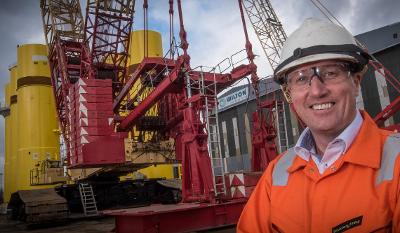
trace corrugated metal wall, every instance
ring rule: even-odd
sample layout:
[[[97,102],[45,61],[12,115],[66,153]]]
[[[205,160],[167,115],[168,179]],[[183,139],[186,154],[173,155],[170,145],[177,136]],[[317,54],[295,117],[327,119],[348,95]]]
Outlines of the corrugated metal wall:
[[[379,52],[375,54],[374,54],[377,59],[382,63],[383,63],[388,70],[398,79],[396,80],[400,80],[400,44],[399,44],[392,47]],[[399,94],[389,83],[388,86],[388,91],[390,102],[394,101],[399,95]],[[400,123],[400,112],[397,112],[394,116],[394,122],[396,123]]]

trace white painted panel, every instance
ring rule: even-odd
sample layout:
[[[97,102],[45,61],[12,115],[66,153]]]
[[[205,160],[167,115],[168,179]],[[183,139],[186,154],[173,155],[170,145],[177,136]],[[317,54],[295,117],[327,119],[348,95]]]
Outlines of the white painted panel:
[[[224,156],[227,157],[225,158],[230,157],[229,154],[229,148],[228,144],[227,131],[226,122],[224,121],[222,121],[222,130],[223,140],[224,152]]]
[[[234,136],[235,151],[235,155],[237,156],[241,156],[240,146],[239,135],[238,128],[237,119],[235,116],[233,119],[232,117],[232,121]]]

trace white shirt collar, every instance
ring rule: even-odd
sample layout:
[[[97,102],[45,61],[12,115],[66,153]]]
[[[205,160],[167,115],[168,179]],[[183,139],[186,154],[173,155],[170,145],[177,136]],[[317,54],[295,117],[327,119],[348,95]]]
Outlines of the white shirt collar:
[[[351,124],[347,127],[345,129],[340,135],[336,137],[333,141],[334,142],[337,140],[341,140],[345,142],[345,148],[343,152],[344,153],[347,151],[353,142],[358,133],[361,128],[363,121],[363,119],[359,111],[357,111],[354,119]]]
[[[342,132],[342,133],[329,143],[328,146],[329,148],[333,143],[340,142],[344,142],[337,144],[344,146],[343,151],[342,149],[342,154],[346,152],[349,148],[353,142],[360,129],[363,122],[363,118],[358,110],[354,119],[349,126],[346,127]],[[313,137],[309,128],[307,127],[302,133],[299,138],[294,148],[295,152],[304,160],[308,161],[311,155],[316,155],[315,147],[315,143]]]

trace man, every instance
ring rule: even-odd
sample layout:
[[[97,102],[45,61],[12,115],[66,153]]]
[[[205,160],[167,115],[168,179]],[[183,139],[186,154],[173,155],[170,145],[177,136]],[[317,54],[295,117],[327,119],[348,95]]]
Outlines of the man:
[[[245,207],[239,221],[237,228],[238,232],[287,232],[292,233],[311,232],[315,233],[332,232],[400,232],[400,135],[392,132],[379,129],[367,112],[356,110],[356,98],[359,92],[361,78],[365,72],[369,57],[357,44],[354,38],[344,29],[331,23],[316,19],[307,19],[286,41],[282,50],[281,61],[275,72],[275,80],[281,85],[286,97],[292,103],[298,117],[308,126],[300,136],[296,145],[270,163]]]

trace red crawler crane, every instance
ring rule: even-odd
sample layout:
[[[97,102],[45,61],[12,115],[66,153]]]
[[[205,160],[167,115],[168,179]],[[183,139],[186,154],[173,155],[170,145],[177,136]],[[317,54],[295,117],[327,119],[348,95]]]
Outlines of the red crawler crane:
[[[53,85],[62,132],[67,145],[67,158],[71,168],[103,167],[132,168],[131,162],[125,157],[124,140],[128,132],[139,131],[139,135],[147,136],[134,138],[138,143],[147,140],[153,143],[157,143],[168,138],[173,138],[175,145],[175,160],[182,163],[182,205],[158,207],[145,214],[137,209],[126,212],[121,211],[108,213],[116,216],[116,228],[118,232],[132,231],[132,221],[137,223],[137,232],[143,232],[140,226],[144,227],[148,224],[164,232],[196,230],[236,223],[245,202],[245,198],[231,200],[227,194],[223,164],[217,138],[219,134],[216,114],[217,94],[236,81],[250,74],[258,94],[258,79],[251,49],[251,45],[246,34],[246,48],[249,64],[243,64],[234,68],[228,73],[217,72],[216,67],[207,70],[203,67],[191,68],[186,35],[183,20],[181,1],[177,0],[177,7],[179,18],[180,55],[174,51],[170,51],[170,58],[145,57],[130,75],[126,75],[126,65],[135,1],[127,0],[114,1],[102,0],[88,0],[84,25],[78,0],[42,0],[41,5],[47,43],[50,50],[49,57]],[[169,0],[169,14],[172,22],[174,11],[174,1]],[[181,217],[181,223],[171,225],[169,218]],[[148,2],[144,0],[143,6],[146,20]],[[159,219],[156,225],[148,222],[153,220],[150,215]],[[258,114],[262,123],[262,114],[259,108]],[[195,218],[203,218],[196,222]],[[108,121],[111,117],[112,125]]]
[[[117,93],[125,77],[126,63],[129,45],[129,40],[133,16],[133,0],[114,1],[104,1],[87,0],[87,7],[86,18],[84,22],[81,12],[79,0],[41,0],[41,9],[46,40],[49,50],[49,61],[51,70],[52,84],[54,91],[59,120],[66,147],[68,165],[84,167],[124,162],[123,142],[119,135],[112,132],[112,128],[108,123],[108,118],[113,117],[111,108],[113,96]],[[107,81],[87,81],[103,79]],[[108,104],[110,109],[105,109]]]
[[[255,125],[263,130],[256,133],[255,139],[261,138],[260,147],[266,137],[273,146],[264,149],[258,147],[263,169],[271,158],[265,156],[276,155],[276,148],[274,143],[268,135],[271,135],[271,128],[265,128],[265,118],[259,98],[257,68],[253,61],[254,57],[248,37],[241,4],[239,0],[244,31],[246,38],[246,50],[249,63],[238,66],[229,73],[217,73],[215,67],[207,72],[202,70],[190,69],[190,58],[187,52],[188,47],[182,14],[181,1],[177,0],[180,30],[180,42],[183,53],[175,59],[157,58],[145,58],[130,77],[116,98],[113,105],[114,111],[118,111],[125,103],[127,99],[136,99],[138,95],[145,92],[138,89],[133,96],[129,96],[133,86],[140,79],[143,87],[152,89],[141,101],[137,103],[129,114],[119,119],[118,130],[124,131],[133,126],[139,126],[138,122],[148,122],[145,117],[146,112],[157,103],[166,111],[160,111],[158,116],[165,125],[149,125],[154,130],[158,128],[158,136],[168,135],[174,137],[176,149],[176,159],[182,162],[182,203],[174,206],[155,206],[106,212],[116,217],[116,232],[142,232],[147,231],[170,232],[179,232],[210,228],[230,224],[235,224],[247,198],[231,199],[227,194],[225,180],[229,178],[224,175],[222,168],[221,153],[213,142],[219,133],[215,129],[218,123],[212,113],[216,111],[217,93],[235,81],[251,74],[257,101],[257,111],[255,115]],[[255,185],[260,173],[254,175],[246,175],[245,180]],[[146,0],[144,6],[146,12],[148,5]],[[174,14],[170,7],[169,14]],[[169,1],[171,7],[172,1]]]
[[[62,1],[42,0],[40,4],[46,41],[49,51],[49,60],[51,72],[51,77],[53,90],[55,97],[56,107],[61,130],[66,146],[66,150],[68,161],[70,156],[70,136],[71,126],[69,116],[70,115],[68,106],[70,101],[68,97],[70,86],[78,80],[80,76],[80,62],[84,38],[83,25],[83,18],[78,0]],[[67,27],[70,30],[62,30]]]

